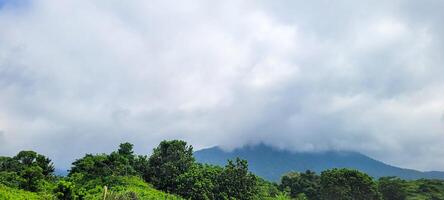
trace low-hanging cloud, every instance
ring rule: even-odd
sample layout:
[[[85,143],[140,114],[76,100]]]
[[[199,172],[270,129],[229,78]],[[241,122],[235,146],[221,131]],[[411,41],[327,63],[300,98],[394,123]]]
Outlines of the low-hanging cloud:
[[[319,151],[333,149],[360,151],[392,164],[426,170],[444,170],[443,150],[444,133],[442,119],[444,105],[443,54],[444,50],[442,1],[375,1],[354,2],[346,1],[226,1],[220,2],[196,1],[88,1],[84,0],[66,1],[44,0],[40,1],[0,1],[0,153],[12,154],[21,149],[35,149],[50,156],[61,166],[67,166],[75,158],[87,152],[112,151],[120,141],[129,141],[135,144],[137,153],[148,153],[160,140],[176,138],[187,140],[197,148],[220,145],[228,149],[261,142],[281,148],[297,151]]]

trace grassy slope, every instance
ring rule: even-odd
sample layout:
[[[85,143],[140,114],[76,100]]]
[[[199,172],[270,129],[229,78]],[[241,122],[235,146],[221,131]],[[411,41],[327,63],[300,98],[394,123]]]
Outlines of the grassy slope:
[[[5,200],[43,200],[52,199],[52,195],[43,194],[39,193],[35,193],[17,189],[12,188],[2,185],[0,185],[0,199]]]
[[[108,199],[126,199],[121,196],[126,196],[134,194],[141,200],[156,200],[160,199],[169,200],[182,200],[182,198],[169,194],[163,192],[155,189],[149,185],[139,178],[135,177],[124,177],[123,180],[123,185],[110,188],[108,192]],[[48,200],[55,199],[51,194],[37,193],[29,192],[22,190],[11,188],[0,184],[0,200]],[[87,193],[86,199],[91,200],[103,200],[103,189],[101,186],[97,186],[97,188],[88,191]]]
[[[108,197],[117,196],[122,196],[128,195],[132,193],[136,194],[139,199],[148,200],[166,199],[171,200],[181,200],[182,198],[157,190],[145,182],[141,179],[137,177],[124,177],[122,185],[110,188]],[[91,196],[87,199],[95,200],[99,200],[103,199],[103,191],[102,189]]]

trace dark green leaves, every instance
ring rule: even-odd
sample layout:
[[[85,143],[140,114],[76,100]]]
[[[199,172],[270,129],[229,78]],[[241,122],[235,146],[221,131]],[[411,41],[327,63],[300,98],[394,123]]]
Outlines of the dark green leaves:
[[[40,183],[43,181],[51,180],[53,177],[54,167],[50,159],[33,151],[22,151],[12,158],[8,157],[0,157],[0,183],[10,186],[19,188],[30,191],[38,191]]]
[[[305,173],[291,172],[282,176],[280,188],[289,192],[291,197],[295,198],[299,196],[304,195],[307,199],[312,200],[320,200],[320,193],[319,195],[320,188],[320,177],[313,172],[308,169]]]
[[[158,189],[170,192],[175,192],[179,184],[177,181],[178,177],[186,172],[191,168],[194,163],[193,150],[192,146],[188,146],[185,141],[175,140],[170,141],[162,141],[157,148],[154,149],[152,154],[148,161],[149,165],[149,181]]]
[[[332,199],[349,200],[377,200],[381,198],[378,192],[377,187],[375,183],[370,176],[356,170],[346,169],[330,169],[332,170],[327,170],[321,173],[321,198],[328,200]]]
[[[378,181],[378,188],[384,200],[404,200],[407,198],[407,194],[406,181],[400,179],[395,177],[380,177]]]

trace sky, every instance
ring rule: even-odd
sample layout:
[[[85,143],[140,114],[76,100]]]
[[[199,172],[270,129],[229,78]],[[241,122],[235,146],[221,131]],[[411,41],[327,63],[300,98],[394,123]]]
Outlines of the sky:
[[[379,0],[357,1],[304,0],[258,1],[243,0],[209,1],[193,0],[187,1],[55,0],[0,0],[0,155],[13,155],[24,149],[32,149],[50,157],[58,167],[67,168],[73,160],[86,154],[114,151],[120,142],[133,142],[137,154],[149,154],[162,139],[183,139],[198,149],[218,145],[227,150],[243,146],[261,143],[292,151],[315,151],[338,150],[357,151],[393,165],[422,170],[444,170],[444,34],[444,0]]]

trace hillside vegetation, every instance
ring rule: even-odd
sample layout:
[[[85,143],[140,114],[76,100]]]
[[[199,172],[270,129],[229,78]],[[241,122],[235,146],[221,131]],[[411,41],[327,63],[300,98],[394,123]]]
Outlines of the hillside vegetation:
[[[193,153],[193,148],[184,141],[174,140],[170,141],[162,141],[150,156],[133,154],[133,145],[129,143],[122,143],[117,150],[109,154],[88,154],[74,161],[68,175],[64,177],[54,176],[54,167],[50,159],[33,151],[22,151],[13,157],[0,157],[0,199],[11,200],[27,199],[82,200],[121,200],[166,199],[176,200],[180,199],[211,200],[254,200],[258,199],[273,200],[297,199],[302,200],[403,200],[435,200],[444,199],[444,182],[440,180],[434,180],[422,179],[409,181],[394,177],[382,177],[376,180],[370,176],[357,170],[341,168],[327,169],[318,174],[309,170],[302,172],[289,172],[283,175],[279,182],[270,182],[250,172],[247,161],[237,158],[227,161],[224,166],[209,165],[196,162]]]
[[[52,199],[53,197],[52,195],[42,194],[35,193],[18,189],[13,188],[0,184],[0,199],[5,200],[39,200]]]

